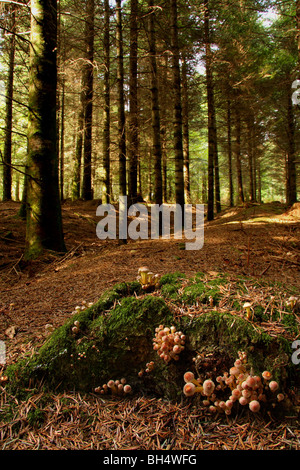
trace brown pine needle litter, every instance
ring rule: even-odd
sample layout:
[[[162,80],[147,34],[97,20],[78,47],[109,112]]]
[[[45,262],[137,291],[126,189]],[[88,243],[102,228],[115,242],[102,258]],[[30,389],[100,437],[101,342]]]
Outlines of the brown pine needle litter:
[[[2,388],[0,395],[0,413],[12,412],[10,422],[0,422],[0,450],[7,450],[175,450],[300,450],[300,431],[299,422],[294,419],[287,419],[283,422],[277,422],[271,417],[267,420],[261,416],[253,416],[245,410],[237,417],[210,417],[205,410],[190,403],[172,403],[162,399],[142,397],[127,399],[100,399],[92,394],[68,393],[53,395],[36,394],[25,402],[18,402]],[[15,401],[13,412],[10,404]]]
[[[14,238],[9,241],[0,238],[0,250],[3,255],[0,265],[1,290],[0,307],[0,333],[6,340],[5,331],[10,326],[16,326],[16,335],[7,342],[7,364],[15,363],[23,354],[33,353],[46,339],[45,324],[49,322],[56,328],[69,319],[72,310],[81,300],[96,301],[101,293],[116,283],[135,279],[138,267],[149,263],[156,273],[184,272],[188,278],[199,272],[207,273],[205,282],[209,282],[222,273],[228,274],[228,283],[219,287],[222,294],[219,304],[212,307],[220,311],[232,314],[232,326],[239,316],[245,316],[241,309],[236,309],[235,305],[251,300],[253,307],[259,305],[269,317],[267,322],[252,322],[252,326],[275,337],[280,333],[289,341],[296,339],[275,312],[286,313],[286,298],[290,295],[289,286],[300,286],[299,218],[282,210],[282,215],[269,213],[270,204],[226,211],[205,227],[205,241],[203,249],[196,253],[180,249],[176,241],[147,240],[142,243],[129,241],[128,245],[120,246],[112,240],[108,243],[95,239],[95,228],[86,217],[79,217],[78,213],[95,217],[95,207],[80,201],[66,203],[62,206],[68,253],[58,261],[49,255],[37,263],[34,270],[21,266],[25,235],[25,224],[16,215],[19,205],[11,202],[1,203],[3,231],[12,231]],[[32,392],[30,399],[19,401],[0,386],[0,450],[7,450],[115,450],[300,450],[299,417],[293,416],[276,422],[272,416],[254,415],[244,408],[237,416],[210,416],[206,409],[197,407],[193,402],[185,401],[175,404],[162,399],[141,397],[103,400],[92,394],[67,393],[54,395]],[[168,301],[175,316],[187,315],[192,319],[207,312],[211,307],[205,304],[179,305]],[[265,281],[280,282],[285,288],[268,287]],[[245,276],[244,291],[237,289],[240,275]],[[265,216],[265,220],[250,221],[254,217]],[[295,316],[300,327],[300,312]]]

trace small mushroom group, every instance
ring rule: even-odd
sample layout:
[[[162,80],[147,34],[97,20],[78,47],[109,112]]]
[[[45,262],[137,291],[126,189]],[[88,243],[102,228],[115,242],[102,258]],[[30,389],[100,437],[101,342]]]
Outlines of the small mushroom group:
[[[81,305],[77,305],[72,312],[72,316],[73,315],[80,312],[81,311],[82,311],[92,306],[93,304],[92,302],[88,302],[84,300],[83,300]]]
[[[203,382],[199,379],[195,379],[194,375],[191,371],[184,373],[184,381],[186,382],[183,388],[183,392],[185,396],[193,396],[196,392],[204,396],[203,404],[209,407],[210,412],[222,411],[229,415],[235,402],[243,406],[248,405],[251,412],[259,412],[262,402],[269,402],[268,392],[274,393],[278,391],[279,387],[278,383],[272,379],[272,374],[268,371],[263,371],[262,376],[254,375],[248,371],[247,357],[245,352],[238,352],[239,356],[234,363],[234,366],[230,368],[229,373],[224,371],[224,374],[216,377],[216,384],[210,379]],[[277,393],[277,402],[283,401],[284,395],[281,393]],[[224,395],[228,389],[230,394],[227,399],[224,399]],[[218,392],[223,395],[220,400],[217,396]]]
[[[151,362],[146,363],[146,367],[145,369],[141,369],[138,374],[139,377],[141,377],[145,374],[143,373],[149,373],[154,370],[155,365],[154,361],[149,361]]]
[[[155,329],[155,336],[153,339],[153,348],[157,353],[161,359],[163,359],[168,364],[172,359],[176,361],[179,359],[179,354],[184,350],[186,337],[181,331],[177,331],[175,326],[168,327],[164,327],[164,325],[161,325]]]
[[[74,321],[74,323],[72,328],[72,332],[75,336],[76,335],[79,333],[80,329],[80,324],[78,320]]]
[[[145,267],[140,267],[138,270],[138,274],[137,279],[140,283],[142,287],[143,290],[147,290],[151,288],[154,288],[159,287],[159,277],[161,277],[157,274],[154,274],[148,267],[144,266]]]
[[[126,380],[127,379],[123,378],[119,380],[113,380],[111,379],[106,383],[101,386],[95,388],[95,393],[98,393],[102,395],[111,393],[109,394],[116,396],[125,396],[131,393],[132,392],[132,388],[128,383],[127,385]]]

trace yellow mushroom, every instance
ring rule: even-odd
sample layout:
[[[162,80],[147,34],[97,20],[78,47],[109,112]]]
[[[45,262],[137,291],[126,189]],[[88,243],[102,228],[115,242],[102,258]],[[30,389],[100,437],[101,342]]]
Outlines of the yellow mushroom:
[[[253,314],[251,307],[251,303],[247,302],[245,303],[244,303],[243,307],[246,311],[246,316],[248,320],[253,319]]]

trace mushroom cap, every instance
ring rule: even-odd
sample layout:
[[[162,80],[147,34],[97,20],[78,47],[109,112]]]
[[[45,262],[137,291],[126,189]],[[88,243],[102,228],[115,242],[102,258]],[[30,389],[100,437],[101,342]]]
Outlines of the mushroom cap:
[[[231,367],[229,372],[231,376],[232,375],[236,375],[237,376],[240,372],[238,368],[236,367]]]
[[[195,394],[196,388],[194,384],[189,382],[187,383],[186,383],[183,389],[184,394],[187,396],[191,396]]]
[[[244,397],[243,396],[239,398],[239,403],[244,406],[245,405],[248,403],[248,400]]]
[[[262,374],[262,376],[264,379],[269,380],[272,376],[272,374],[268,371],[264,371]]]
[[[187,371],[184,375],[184,381],[187,383],[191,382],[195,378],[193,373],[191,371]]]
[[[276,381],[272,381],[269,383],[269,387],[271,391],[276,391],[279,387],[277,382]]]
[[[284,394],[280,393],[277,395],[277,397],[278,401],[282,401],[284,398]]]
[[[260,408],[260,404],[257,400],[253,400],[249,403],[249,407],[252,412],[258,412]]]
[[[138,273],[145,272],[149,272],[149,268],[145,266],[142,267],[141,266],[138,270]]]
[[[212,394],[215,388],[215,385],[213,381],[209,379],[208,379],[203,382],[203,392],[205,395],[209,395]]]
[[[250,387],[253,388],[256,384],[257,383],[255,378],[252,376],[248,376],[246,380],[246,384]]]
[[[243,308],[247,308],[251,307],[251,303],[247,302],[245,302],[243,306]]]

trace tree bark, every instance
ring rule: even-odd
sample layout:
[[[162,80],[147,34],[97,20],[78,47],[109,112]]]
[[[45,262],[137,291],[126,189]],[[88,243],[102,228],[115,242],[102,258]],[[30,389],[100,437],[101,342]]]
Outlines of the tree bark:
[[[174,130],[174,143],[175,165],[175,200],[178,205],[182,207],[182,212],[183,214],[184,202],[184,182],[183,163],[184,159],[183,152],[182,116],[181,87],[181,83],[179,59],[178,30],[177,7],[177,0],[171,0],[171,33],[172,55],[173,88],[174,96],[174,122],[173,126]]]
[[[124,95],[124,78],[123,55],[123,44],[122,21],[121,0],[116,0],[116,19],[117,23],[116,28],[117,56],[117,74],[118,96],[118,132],[119,154],[119,195],[125,196],[127,194],[126,181],[126,143],[125,120]]]
[[[161,128],[160,132],[161,136],[162,163],[162,192],[163,202],[166,203],[168,202],[168,173],[167,150],[167,128],[166,105],[166,97],[165,90],[162,85],[159,92],[160,104],[160,124]],[[163,58],[162,69],[162,78],[161,83],[166,85],[168,76],[168,59],[167,55]]]
[[[293,106],[292,101],[290,95],[290,85],[287,88],[287,119],[288,145],[286,175],[287,173],[286,184],[286,201],[289,206],[297,202],[296,172],[296,166],[295,159],[296,161],[295,138],[295,122]]]
[[[300,72],[300,0],[296,0],[296,28],[297,28],[296,32],[296,36],[298,55],[298,72]]]
[[[137,58],[138,52],[138,0],[131,0],[130,23],[130,59],[129,98],[130,104],[128,134],[129,132],[128,158],[129,162],[128,181],[128,194],[131,204],[137,203],[137,167],[139,150],[138,139],[138,56]]]
[[[104,178],[104,203],[110,203],[111,199],[110,167],[110,40],[109,36],[110,28],[110,11],[109,0],[105,0],[104,5],[105,9],[104,30],[104,84],[103,82],[104,90],[104,105],[103,128],[103,162],[105,175]]]
[[[236,162],[237,175],[238,189],[238,202],[240,203],[244,203],[243,178],[242,180],[242,176],[241,157],[241,121],[240,112],[238,108],[238,104],[236,104],[236,110],[235,108],[236,118],[236,140],[235,144]]]
[[[62,202],[64,199],[64,139],[65,121],[64,117],[65,111],[65,81],[63,77],[62,82],[62,87],[61,108],[60,130],[60,149],[59,153],[60,167],[60,198]]]
[[[86,50],[86,63],[84,67],[84,83],[85,103],[84,126],[83,162],[82,196],[84,200],[89,200],[93,199],[92,182],[92,126],[93,104],[93,76],[94,44],[94,0],[87,0],[86,7],[86,24],[85,28]]]
[[[57,78],[56,49],[57,43],[57,4],[55,0],[31,0],[31,37],[29,83],[29,111],[28,138],[28,170],[29,176],[27,182],[27,217],[25,259],[29,260],[37,257],[46,249],[61,252],[65,251],[59,193],[57,143],[56,102]]]
[[[13,105],[13,87],[14,73],[15,51],[15,36],[14,32],[15,28],[15,14],[14,5],[7,10],[11,14],[10,23],[10,28],[11,32],[7,39],[8,46],[9,64],[6,91],[5,128],[3,158],[3,199],[4,201],[12,199],[12,165],[11,167],[12,159],[12,127]]]
[[[254,194],[254,188],[253,167],[253,134],[254,130],[253,128],[254,124],[254,120],[252,116],[250,116],[247,121],[247,143],[248,147],[247,151],[248,155],[248,159],[249,181],[249,199],[252,203],[255,199]]]
[[[162,204],[163,199],[162,188],[162,153],[161,138],[160,119],[159,96],[157,74],[156,52],[155,29],[154,23],[155,15],[153,8],[153,0],[149,0],[149,8],[150,12],[149,19],[149,52],[150,58],[151,80],[151,105],[152,127],[152,142],[154,162],[154,175],[155,179],[154,198],[155,204]]]
[[[208,114],[208,191],[207,214],[207,220],[209,221],[214,219],[214,205],[215,197],[214,193],[215,181],[214,167],[215,165],[215,153],[216,137],[214,125],[214,105],[213,82],[211,67],[210,31],[209,30],[209,21],[208,0],[204,0],[204,30],[205,52],[206,79]]]
[[[82,74],[82,79],[81,84],[82,90],[81,90],[79,107],[78,116],[78,125],[76,135],[75,151],[74,162],[73,176],[72,189],[72,199],[75,200],[80,198],[81,188],[81,168],[83,143],[84,123],[84,103],[83,80],[83,71]]]
[[[229,195],[230,207],[234,207],[234,199],[233,184],[233,180],[232,159],[232,136],[231,115],[231,103],[229,99],[227,101],[227,129],[228,151],[228,170],[229,176],[228,174],[229,182]]]
[[[183,123],[183,143],[184,165],[184,179],[185,195],[185,199],[186,203],[191,203],[190,182],[190,166],[189,143],[189,106],[188,89],[187,66],[187,61],[185,55],[183,55],[182,60],[182,101]]]

